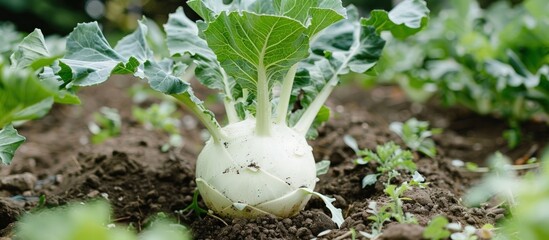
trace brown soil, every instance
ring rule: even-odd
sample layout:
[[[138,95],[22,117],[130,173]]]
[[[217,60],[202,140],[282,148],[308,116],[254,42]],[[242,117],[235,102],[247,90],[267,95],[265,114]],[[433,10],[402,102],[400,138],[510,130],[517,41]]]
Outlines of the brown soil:
[[[482,117],[460,108],[442,108],[433,103],[422,105],[410,103],[398,88],[387,86],[365,91],[355,86],[339,88],[328,104],[334,112],[332,119],[321,129],[319,139],[311,142],[316,160],[329,159],[332,164],[328,173],[321,176],[316,191],[337,198],[335,205],[343,209],[345,221],[340,229],[330,220],[329,213],[319,199],[312,199],[305,210],[297,216],[286,219],[267,217],[255,219],[224,219],[210,216],[198,217],[193,214],[175,214],[191,203],[194,189],[194,161],[202,146],[200,125],[186,115],[182,131],[185,141],[185,147],[165,153],[159,147],[169,139],[165,133],[144,130],[131,116],[131,101],[125,89],[133,79],[117,78],[104,85],[83,90],[80,95],[85,103],[81,106],[56,106],[47,117],[26,124],[18,129],[29,139],[18,152],[13,165],[0,169],[0,237],[10,237],[18,216],[36,206],[40,195],[45,195],[48,207],[100,197],[109,199],[113,206],[116,222],[131,223],[139,229],[148,218],[159,212],[171,213],[183,223],[190,226],[196,239],[311,239],[324,232],[320,239],[350,239],[349,230],[370,231],[367,209],[370,200],[382,204],[388,201],[380,184],[362,189],[360,182],[364,176],[375,171],[372,166],[357,166],[353,165],[354,152],[343,143],[343,135],[348,134],[355,138],[361,148],[373,149],[377,145],[392,141],[402,144],[401,140],[388,129],[388,124],[394,121],[404,121],[412,117],[429,121],[436,127],[444,128],[444,133],[435,137],[439,152],[435,160],[417,155],[416,161],[420,173],[430,182],[429,188],[409,190],[405,195],[413,200],[404,203],[404,210],[415,215],[420,226],[390,223],[385,226],[385,239],[419,239],[424,226],[436,215],[444,215],[452,221],[479,227],[487,223],[492,223],[503,217],[503,210],[486,205],[478,208],[467,208],[460,203],[463,193],[481,176],[465,172],[452,166],[450,162],[455,159],[482,163],[491,154],[498,150],[516,160],[529,154],[533,145],[537,151],[547,145],[549,137],[548,125],[531,122],[524,125],[524,141],[517,149],[508,149],[501,135],[506,126],[502,121],[488,117]],[[91,114],[102,106],[114,107],[120,111],[124,121],[122,135],[99,145],[90,145],[87,125],[92,119]],[[1,183],[9,178],[11,183]],[[395,179],[396,184],[403,180]]]

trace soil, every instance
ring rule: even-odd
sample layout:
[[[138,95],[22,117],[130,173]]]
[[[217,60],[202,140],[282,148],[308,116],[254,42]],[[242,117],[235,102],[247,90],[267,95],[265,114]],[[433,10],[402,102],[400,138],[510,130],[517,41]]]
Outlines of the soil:
[[[304,211],[295,217],[284,219],[265,217],[254,219],[226,219],[208,215],[199,217],[192,213],[179,212],[191,203],[195,187],[194,176],[194,163],[203,143],[203,129],[190,114],[184,112],[181,133],[184,138],[184,147],[166,152],[161,151],[161,146],[168,141],[168,135],[161,132],[145,130],[131,115],[132,101],[126,89],[135,82],[132,78],[119,77],[99,86],[84,89],[79,94],[85,104],[78,106],[56,106],[46,118],[27,123],[19,128],[21,134],[27,137],[27,142],[20,148],[12,165],[0,168],[0,239],[10,239],[14,225],[21,214],[34,208],[39,203],[39,196],[46,195],[46,207],[53,207],[72,202],[100,198],[108,198],[113,207],[115,222],[131,224],[140,229],[147,220],[159,212],[170,213],[183,224],[190,226],[195,239],[351,239],[350,229],[369,232],[372,223],[367,212],[369,202],[374,201],[381,205],[389,201],[381,184],[361,189],[361,179],[375,170],[371,165],[354,165],[355,153],[343,143],[343,136],[347,134],[354,137],[361,148],[374,149],[377,145],[392,141],[404,146],[401,140],[387,128],[392,121],[404,121],[412,117],[428,121],[435,127],[445,129],[442,134],[435,136],[438,153],[434,160],[416,153],[416,165],[429,183],[429,187],[406,192],[405,196],[412,199],[404,203],[404,211],[413,214],[420,225],[408,225],[392,222],[385,225],[383,239],[421,239],[422,230],[434,216],[443,215],[453,222],[479,227],[488,223],[492,224],[504,217],[505,210],[487,204],[476,208],[465,207],[461,200],[467,189],[482,176],[452,166],[452,160],[472,161],[482,165],[490,154],[499,151],[514,159],[535,156],[548,144],[549,128],[545,123],[525,122],[523,142],[516,149],[509,149],[501,133],[507,127],[504,121],[492,117],[480,116],[461,108],[445,108],[432,101],[424,105],[409,102],[398,88],[391,86],[381,86],[367,91],[355,86],[344,86],[336,91],[328,104],[332,109],[332,119],[321,128],[318,139],[311,142],[316,160],[330,159],[331,163],[329,173],[320,176],[315,191],[336,198],[335,205],[343,210],[345,221],[340,229],[331,221],[329,212],[319,199],[312,199]],[[98,145],[89,144],[90,134],[87,127],[93,115],[102,105],[118,109],[123,119],[122,135]],[[197,89],[198,93],[209,94],[205,89]],[[220,117],[221,107],[213,106]],[[394,180],[395,185],[403,181],[403,177]]]

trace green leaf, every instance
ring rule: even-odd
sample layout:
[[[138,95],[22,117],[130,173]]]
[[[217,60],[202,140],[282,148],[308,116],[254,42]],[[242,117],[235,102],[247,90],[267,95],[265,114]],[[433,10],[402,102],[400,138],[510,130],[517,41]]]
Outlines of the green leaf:
[[[361,184],[362,182],[362,188],[366,188],[364,187],[369,186],[375,184],[377,182],[377,178],[379,174],[369,174],[363,178]]]
[[[138,26],[136,30],[131,34],[126,36],[119,41],[115,47],[114,50],[125,59],[129,59],[132,57],[142,62],[149,59],[153,59],[153,54],[149,47],[147,43],[146,37],[148,30],[146,25],[147,19],[143,18],[142,20],[138,22]]]
[[[423,237],[432,240],[447,239],[450,235],[452,233],[445,228],[448,223],[449,223],[447,219],[443,216],[437,216],[431,220],[429,224],[425,229],[423,233]]]
[[[298,0],[275,0],[273,3],[276,14],[280,16],[287,16],[300,22],[308,28],[307,34],[310,38],[329,26],[345,18],[346,14],[346,10],[342,6],[341,0],[310,0],[306,1]]]
[[[16,31],[15,25],[9,22],[4,22],[0,23],[0,36],[2,36],[0,39],[0,59],[7,59],[12,52],[16,47],[23,37],[20,33]]]
[[[313,195],[320,197],[321,199],[325,204],[331,213],[332,217],[331,218],[333,222],[335,222],[338,227],[341,227],[344,221],[343,215],[341,209],[335,207],[332,203],[333,202],[337,199],[328,197],[320,193],[312,191],[312,190],[305,188],[299,188]]]
[[[355,138],[350,135],[347,134],[343,136],[343,140],[345,144],[349,147],[358,155],[358,154],[360,151],[358,144]]]
[[[68,36],[67,43],[67,52],[60,64],[61,70],[57,73],[64,81],[69,83],[69,86],[86,86],[98,84],[106,81],[111,74],[129,74],[138,72],[138,60],[142,62],[152,57],[152,54],[146,43],[145,35],[148,29],[141,21],[137,30],[133,33],[120,40],[114,49],[109,44],[101,31],[96,21],[91,23],[86,23],[78,24],[74,31]]]
[[[35,61],[46,58],[49,58],[50,56],[48,49],[46,48],[46,44],[44,38],[40,29],[35,29],[34,31],[24,38],[17,48],[10,57],[13,68],[21,69],[26,68],[32,65]]]
[[[340,14],[337,10],[332,9],[320,8],[310,8],[311,21],[310,19],[311,24],[308,27],[308,35],[312,37],[319,33],[321,31],[333,24],[345,18],[345,15]],[[345,13],[345,11],[342,12]]]
[[[226,79],[216,56],[208,46],[206,41],[198,36],[198,28],[195,23],[186,17],[182,8],[180,6],[175,13],[169,15],[168,23],[164,25],[167,36],[167,44],[171,55],[182,55],[189,54],[197,66],[195,70],[195,74],[198,80],[207,87],[214,89],[225,90],[225,86],[232,90],[235,84],[234,80]],[[229,96],[231,93],[224,92]]]
[[[311,49],[312,53],[309,58],[299,64],[292,92],[291,105],[297,105],[305,110],[327,84],[336,85],[339,80],[339,76],[346,74],[350,71],[361,73],[368,71],[376,64],[380,57],[385,41],[377,34],[373,28],[361,26],[358,20],[358,10],[353,7],[349,7],[347,11],[347,19],[337,22],[318,34],[315,39],[311,44]],[[290,114],[294,115],[299,113],[295,111]]]
[[[325,174],[328,172],[330,164],[330,161],[328,160],[323,160],[321,161],[316,163],[316,174],[317,176]]]
[[[305,58],[308,54],[308,39],[305,34],[306,28],[297,21],[284,17],[257,14],[248,12],[234,12],[227,14],[222,12],[216,20],[210,23],[204,34],[209,46],[217,56],[221,64],[229,76],[233,77],[244,88],[248,89],[255,93],[259,74],[266,76],[270,86],[274,81],[281,80],[292,65]]]
[[[89,122],[88,127],[92,135],[91,139],[93,144],[99,144],[109,139],[120,135],[122,124],[121,117],[117,109],[105,107],[102,107],[99,112],[95,112],[93,115],[94,119],[94,122]]]
[[[207,45],[206,41],[198,36],[198,28],[192,20],[188,19],[184,12],[182,7],[179,7],[176,12],[169,15],[168,22],[163,26],[167,34],[167,44],[171,55],[181,54],[182,55],[188,53],[193,56],[198,55],[203,58],[210,59],[214,59],[217,57]]]
[[[13,157],[15,152],[20,145],[26,140],[25,137],[19,135],[12,125],[8,125],[0,130],[0,158],[2,163],[7,165],[11,163]]]
[[[306,25],[309,18],[309,13],[310,9],[318,6],[317,0],[304,1],[298,0],[273,0],[273,6],[276,12],[276,15],[289,17],[300,22],[304,25]]]
[[[390,31],[392,35],[398,38],[405,38],[418,32],[427,25],[428,21],[429,10],[424,0],[405,0],[399,4],[389,12],[382,10],[373,10],[369,18],[362,20],[362,24],[366,26],[373,26],[379,34],[381,31]]]
[[[150,85],[153,89],[161,92],[167,94],[178,94],[186,91],[189,87],[189,83],[185,82],[171,74],[160,66],[159,64],[151,61],[146,61],[144,65],[144,72]]]
[[[231,7],[231,5],[226,5],[222,2],[224,1],[212,0],[191,0],[187,2],[188,6],[192,8],[195,12],[207,22],[213,21],[217,15],[224,11],[228,11]],[[236,2],[240,2],[238,1],[233,1]]]
[[[41,117],[47,113],[53,104],[53,93],[43,86],[39,80],[37,80],[33,73],[25,70],[10,69],[5,67],[0,66],[0,127],[5,125],[14,121],[28,120]]]
[[[73,89],[65,89],[62,87],[64,83],[61,78],[54,73],[54,69],[51,67],[45,67],[42,72],[39,76],[41,84],[46,88],[52,93],[54,94],[54,102],[62,104],[80,104],[81,102],[79,98],[75,94]]]

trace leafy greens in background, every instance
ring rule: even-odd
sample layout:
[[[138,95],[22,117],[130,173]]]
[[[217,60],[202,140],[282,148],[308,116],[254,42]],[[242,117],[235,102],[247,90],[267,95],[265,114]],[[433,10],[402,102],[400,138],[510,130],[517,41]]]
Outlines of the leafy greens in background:
[[[464,203],[476,206],[483,203],[495,200],[501,202],[509,212],[503,220],[497,222],[502,227],[497,232],[497,239],[545,239],[549,238],[549,229],[547,229],[546,224],[549,219],[549,214],[545,210],[549,203],[549,148],[545,148],[540,157],[540,167],[535,171],[530,172],[520,177],[512,167],[510,158],[500,153],[495,154],[488,159],[492,170],[480,183],[469,190],[464,199]]]
[[[45,66],[52,64],[57,57],[49,52],[46,46],[46,42],[40,30],[37,29],[22,40],[20,44],[16,46],[11,47],[15,49],[10,56],[11,65],[7,64],[8,60],[5,56],[0,57],[0,156],[2,163],[7,164],[11,162],[15,151],[26,138],[19,135],[12,125],[28,120],[39,118],[47,114],[54,102],[62,103],[75,104],[80,103],[79,99],[67,90],[59,90],[60,83],[53,79],[40,79],[37,74]]]
[[[548,114],[549,110],[549,36],[546,31],[549,27],[549,18],[546,0],[527,0],[523,3],[512,7],[505,1],[496,3],[486,10],[480,8],[475,0],[451,0],[452,8],[442,10],[425,31],[405,41],[394,39],[390,40],[376,70],[380,72],[381,81],[397,81],[413,100],[424,101],[436,94],[447,105],[462,105],[482,114],[495,114],[507,120],[511,129],[504,134],[512,148],[520,139],[519,121],[536,119],[549,122]]]

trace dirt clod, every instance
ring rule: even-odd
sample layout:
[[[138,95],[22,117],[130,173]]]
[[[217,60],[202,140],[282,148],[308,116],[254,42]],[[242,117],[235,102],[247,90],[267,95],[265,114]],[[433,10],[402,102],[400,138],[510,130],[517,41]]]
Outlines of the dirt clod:
[[[0,190],[10,190],[21,193],[34,188],[34,186],[37,181],[37,179],[35,175],[27,172],[27,173],[12,175],[6,177],[2,177],[0,180]]]
[[[421,226],[413,224],[390,224],[383,233],[381,239],[386,240],[419,240],[423,239],[422,236],[424,228]]]
[[[5,228],[12,223],[15,222],[22,212],[23,208],[19,205],[8,199],[0,198],[0,230],[1,230]]]

